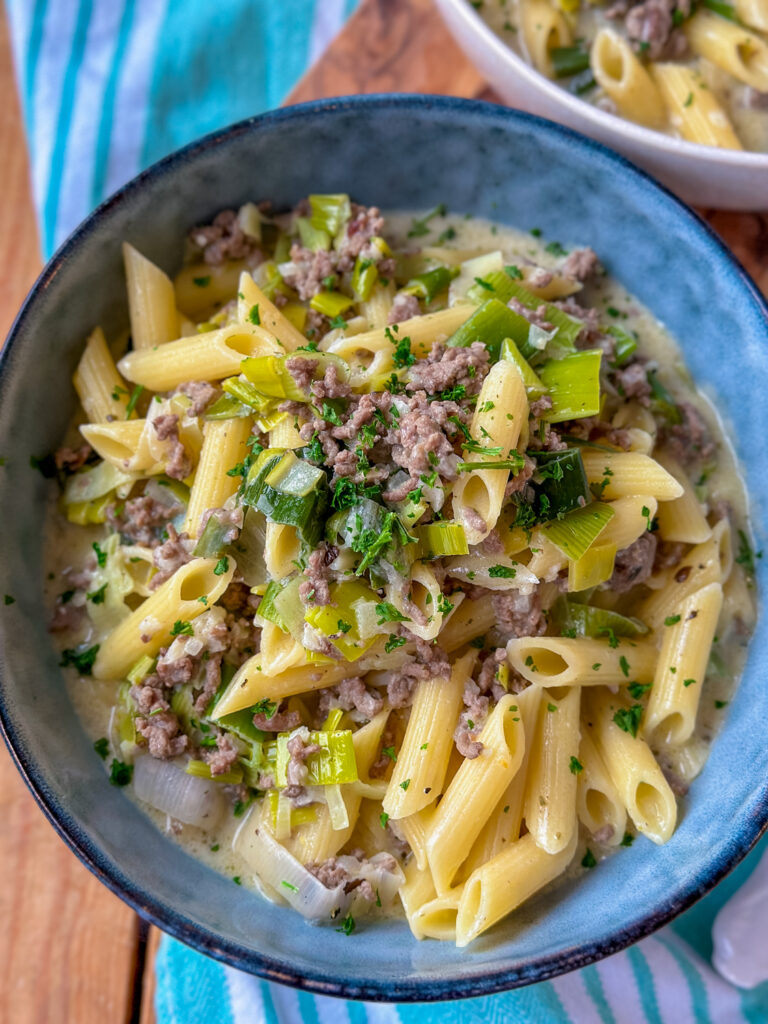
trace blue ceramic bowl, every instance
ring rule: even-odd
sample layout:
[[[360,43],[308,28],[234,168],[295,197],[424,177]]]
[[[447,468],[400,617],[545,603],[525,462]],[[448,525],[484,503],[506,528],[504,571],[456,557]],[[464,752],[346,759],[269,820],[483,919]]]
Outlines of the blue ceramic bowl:
[[[754,637],[747,670],[706,768],[691,788],[675,837],[662,849],[643,839],[569,885],[543,897],[463,951],[433,941],[415,942],[402,921],[363,929],[351,939],[331,929],[319,931],[213,873],[163,836],[107,777],[68,700],[42,610],[41,538],[46,484],[29,459],[55,449],[76,406],[70,379],[87,333],[98,322],[111,334],[128,323],[119,243],[125,238],[170,272],[176,268],[186,229],[226,207],[266,196],[287,207],[309,192],[350,192],[363,203],[420,210],[444,201],[450,209],[492,218],[572,244],[591,244],[606,264],[678,336],[695,379],[714,390],[746,470],[759,539],[764,532],[768,506],[768,358],[768,309],[751,281],[709,229],[677,200],[612,152],[554,124],[495,106],[452,99],[402,96],[343,99],[285,109],[237,125],[188,147],[151,168],[96,211],[51,259],[20,314],[1,358],[0,425],[0,590],[17,601],[0,609],[1,725],[21,771],[53,824],[82,860],[114,891],[160,927],[200,950],[260,976],[327,994],[386,1000],[424,1000],[475,996],[551,977],[618,950],[662,925],[707,891],[746,854],[768,821],[768,692],[760,666],[768,655],[768,627],[762,619]],[[764,586],[768,558],[758,568]]]

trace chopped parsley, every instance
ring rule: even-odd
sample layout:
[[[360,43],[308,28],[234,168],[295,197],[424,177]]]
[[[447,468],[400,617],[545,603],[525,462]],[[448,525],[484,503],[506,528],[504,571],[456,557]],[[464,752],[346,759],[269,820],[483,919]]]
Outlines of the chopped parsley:
[[[694,98],[693,92],[689,92],[688,95],[683,103],[683,107],[688,107],[692,105]]]
[[[72,665],[82,676],[90,676],[92,673],[92,668],[101,645],[97,644],[89,648],[84,648],[66,649],[62,651],[62,659],[59,664],[63,667]]]
[[[626,658],[623,654],[619,660],[619,665],[624,676],[627,678],[629,677],[629,673],[630,667]]]
[[[248,313],[247,318],[250,323],[257,326],[261,325],[261,319],[258,304],[254,304]]]
[[[356,487],[350,478],[346,477],[340,479],[336,482],[331,500],[332,507],[339,510],[347,509],[356,504],[358,497]]]
[[[557,711],[558,709],[556,705],[551,703],[547,703],[547,711],[551,713]]]
[[[742,566],[749,575],[754,575],[755,571],[755,556],[753,552],[747,536],[743,530],[739,529],[738,534],[739,542],[738,551],[735,557],[735,561]],[[762,557],[762,552],[757,552],[757,558]]]
[[[630,734],[631,736],[636,737],[643,712],[643,707],[639,704],[635,704],[627,709],[624,708],[617,710],[613,717],[614,722],[621,730]]]
[[[16,599],[10,594],[4,594],[4,604],[7,606],[14,604]],[[63,599],[62,597],[62,603],[67,603]],[[72,596],[70,593],[70,597]]]
[[[475,283],[482,288],[488,291],[495,291],[494,286],[484,279],[480,277],[475,276],[474,279]]]
[[[355,921],[352,915],[348,914],[342,922],[341,927],[336,928],[336,932],[341,932],[348,936],[352,934],[355,930]]]
[[[490,567],[488,571],[489,578],[514,578],[516,575],[516,569],[512,567],[497,564]]]
[[[398,377],[396,373],[393,372],[390,377],[384,381],[384,388],[393,395],[403,394],[405,392],[406,386]]]
[[[722,709],[728,705],[729,701],[716,699],[714,702],[715,709]]]
[[[102,550],[98,542],[93,542],[92,547],[96,555],[98,567],[102,568],[105,567],[107,562],[107,553]]]
[[[638,700],[651,688],[652,684],[648,683],[642,684],[638,682],[632,682],[627,686],[628,691],[633,698],[633,699]]]
[[[377,624],[381,625],[387,622],[404,622],[411,621],[408,617],[404,615],[392,604],[388,602],[381,602],[376,604]]]
[[[397,756],[395,751],[394,746],[390,746],[382,748],[382,754],[388,758],[393,763],[397,761]]]
[[[286,880],[281,880],[281,885],[290,891],[294,893],[298,893],[298,887]]]
[[[262,715],[267,719],[271,719],[275,714],[277,710],[278,704],[274,701],[267,698],[262,698],[250,709],[254,715]]]
[[[347,634],[352,628],[352,624],[347,622],[340,618],[337,622],[337,627],[339,631],[343,634]]]
[[[613,629],[609,627],[603,627],[598,630],[599,635],[607,635],[609,647],[616,649],[619,645],[619,641]]]
[[[416,362],[416,358],[411,351],[410,344],[410,337],[396,338],[388,326],[385,330],[385,335],[394,348],[393,359],[394,365],[399,369],[403,369],[411,366]]]
[[[581,866],[586,869],[590,869],[595,867],[597,863],[596,858],[588,846],[584,855],[581,861]]]
[[[506,265],[504,269],[509,276],[514,279],[519,280],[523,279],[523,274],[517,265]]]
[[[455,240],[456,234],[455,229],[451,226],[450,226],[438,236],[438,241],[441,245],[447,241]]]
[[[218,561],[213,571],[215,575],[219,576],[225,574],[229,569],[229,560],[227,556],[222,556]]]
[[[454,608],[454,604],[449,601],[444,594],[441,593],[438,597],[437,602],[437,610],[444,615],[448,615]]]
[[[202,276],[200,277],[193,277],[193,284],[198,287],[205,287],[209,285],[211,281],[211,276]]]
[[[627,832],[623,837],[619,844],[620,846],[625,847],[629,847],[633,844],[634,840],[634,836]]]
[[[190,622],[183,620],[176,620],[170,632],[170,636],[174,637],[182,635],[191,636],[193,635],[193,628]]]
[[[469,643],[470,646],[476,649],[482,650],[485,645],[485,635],[473,638]]]
[[[113,759],[110,766],[110,773],[109,780],[112,785],[124,787],[131,782],[133,773],[133,766],[122,762],[116,759]]]
[[[672,626],[680,622],[681,618],[680,614],[675,614],[677,615],[667,616],[664,620],[664,625],[668,627]]]
[[[386,828],[389,818],[388,813],[382,812],[379,819],[382,828]]]
[[[394,634],[390,634],[388,640],[385,642],[384,647],[385,653],[390,653],[397,648],[405,645],[407,641],[405,637],[401,637]]]
[[[402,788],[406,792],[410,784],[410,778],[407,778],[409,779],[405,779],[401,784],[400,782],[400,788]]]
[[[134,411],[139,398],[144,390],[143,385],[136,385],[133,390],[126,406],[125,419],[129,419]]]
[[[684,687],[690,687],[688,686],[693,685],[696,683],[696,679],[692,678],[688,678],[690,679],[685,679],[683,682]]]
[[[445,204],[440,204],[422,218],[418,218],[414,219],[406,237],[412,238],[417,237],[421,237],[428,234],[430,230],[429,226],[429,222],[438,216],[443,216],[447,213]],[[456,236],[454,232],[450,237]]]
[[[650,510],[647,506],[643,505],[641,509],[641,514],[646,520],[646,527],[648,531],[652,531],[652,522]]]
[[[91,601],[95,605],[103,604],[105,601],[106,591],[108,584],[105,582],[104,584],[94,591],[86,594],[87,600]]]
[[[104,761],[108,755],[109,749],[109,740],[105,737],[96,740],[93,744],[93,749]]]
[[[583,771],[583,767],[582,763],[578,759],[578,758],[572,755],[570,758],[569,767],[571,774],[577,775]]]
[[[338,411],[329,402],[324,401],[322,405],[321,414],[322,419],[336,426],[342,426],[342,421]]]
[[[557,241],[552,241],[546,245],[545,250],[552,255],[560,257],[567,255],[567,250]]]

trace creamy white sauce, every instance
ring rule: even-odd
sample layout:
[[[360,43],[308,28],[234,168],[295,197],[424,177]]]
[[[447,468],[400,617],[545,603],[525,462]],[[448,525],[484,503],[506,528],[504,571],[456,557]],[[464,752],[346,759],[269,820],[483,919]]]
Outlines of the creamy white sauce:
[[[581,305],[618,309],[623,315],[616,321],[625,330],[639,333],[639,353],[658,362],[666,385],[678,396],[696,404],[717,442],[716,467],[706,482],[709,505],[726,499],[732,507],[734,526],[748,530],[747,495],[731,444],[710,400],[693,388],[679,348],[662,324],[617,281],[605,276],[575,297]],[[754,623],[755,595],[745,588],[741,568],[736,564],[726,594],[716,647],[721,668],[717,673],[710,672],[704,684],[695,737],[681,753],[666,753],[680,778],[690,780],[702,768],[709,744],[728,710],[715,707],[715,701],[729,701],[743,667],[749,633]],[[501,249],[505,262],[523,266],[528,262],[554,270],[560,260],[545,249],[546,240],[477,218],[433,217],[428,237],[407,238],[414,214],[388,214],[385,235],[398,247],[436,246],[441,234],[451,228],[456,234],[447,244],[454,249],[483,253]],[[60,514],[56,499],[51,500],[46,534],[47,606],[50,613],[57,594],[68,589],[67,574],[78,570],[92,552],[91,544],[105,536],[104,528],[71,526]],[[243,885],[254,887],[252,870],[232,849],[232,839],[243,818],[230,815],[212,836],[197,828],[170,822],[166,816],[136,801],[158,826],[193,855],[225,875],[240,878]],[[90,739],[108,736],[110,713],[119,684],[78,677],[70,668],[66,671],[68,691]],[[63,637],[62,647],[94,639],[87,630],[83,634]],[[580,851],[563,879],[580,872]],[[605,851],[592,840],[587,843],[599,858]],[[124,792],[135,800],[130,785]]]

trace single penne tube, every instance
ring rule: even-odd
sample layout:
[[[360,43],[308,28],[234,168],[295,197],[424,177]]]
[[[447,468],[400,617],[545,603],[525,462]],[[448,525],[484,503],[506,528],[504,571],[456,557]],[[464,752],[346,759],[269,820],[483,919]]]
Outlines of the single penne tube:
[[[82,406],[89,421],[96,423],[112,422],[117,419],[135,418],[135,411],[127,412],[131,392],[118,372],[101,328],[97,327],[90,335],[73,377],[73,382]]]
[[[243,359],[254,356],[275,354],[281,351],[273,336],[262,328],[246,324],[233,324],[223,328],[168,342],[161,346],[132,351],[120,360],[117,368],[128,380],[159,392],[170,390],[187,381],[211,381],[239,373]]]
[[[184,525],[184,529],[190,537],[198,537],[201,531],[201,518],[207,510],[221,508],[227,499],[235,495],[242,477],[229,475],[229,471],[241,464],[248,454],[247,442],[251,429],[251,420],[247,416],[225,420],[212,420],[205,423],[203,430],[203,442],[187,509]]]
[[[353,783],[340,786],[348,821],[344,828],[334,829],[327,803],[317,804],[315,820],[298,826],[284,844],[302,864],[320,863],[336,855],[349,840],[355,830],[362,801],[362,797]],[[353,733],[352,741],[359,775],[366,778],[378,750],[389,713],[384,709],[370,721]]]
[[[301,541],[294,526],[267,521],[265,528],[264,562],[269,577],[274,580],[283,580],[296,570],[296,563],[301,555]]]
[[[683,487],[683,493],[679,498],[660,504],[658,510],[658,529],[659,535],[664,541],[697,544],[707,541],[712,534],[712,528],[708,522],[690,481],[682,466],[669,456],[661,456],[658,460],[663,467],[674,476]]]
[[[246,269],[244,260],[226,262],[216,266],[200,261],[184,266],[175,277],[174,284],[177,306],[185,314],[194,320],[199,319],[201,314],[212,312],[236,297],[240,274]]]
[[[654,629],[659,629],[666,618],[675,614],[675,607],[691,594],[712,582],[724,582],[730,573],[732,565],[732,542],[730,526],[727,520],[722,520],[713,527],[711,538],[692,548],[681,560],[679,564],[661,573],[656,579],[652,577],[648,582],[654,590],[638,609],[638,618]]]
[[[179,336],[179,318],[175,302],[175,292],[170,278],[159,268],[128,243],[123,243],[123,254],[126,277],[132,338],[134,350],[145,350],[171,341]]]
[[[700,10],[684,23],[683,30],[693,53],[705,58],[741,82],[761,92],[768,91],[768,43],[755,33],[734,22],[729,21],[707,10]]]
[[[317,690],[333,685],[350,674],[349,664],[314,662],[271,676],[264,670],[261,655],[257,654],[244,663],[237,672],[214,709],[213,717],[217,719],[226,715],[252,706],[262,699],[279,700],[285,697]]]
[[[671,745],[681,745],[692,736],[712,645],[723,603],[723,587],[719,582],[712,582],[684,599],[663,628],[661,650],[643,721],[643,735],[651,742],[658,740]]]
[[[414,911],[411,929],[418,938],[431,938],[444,941],[456,941],[456,922],[458,910],[464,886],[458,886],[441,895],[436,895],[423,903]]]
[[[651,77],[626,40],[618,33],[608,28],[602,28],[597,33],[590,49],[590,63],[594,77],[600,87],[615,104],[621,116],[651,128],[661,128],[666,120],[665,106],[659,91]]]
[[[476,307],[467,304],[411,318],[394,325],[339,338],[321,348],[333,352],[350,362],[354,370],[356,365],[365,369],[372,369],[369,365],[370,355],[363,358],[362,364],[355,362],[354,353],[382,353],[383,357],[376,367],[376,373],[386,373],[394,369],[393,352],[399,340],[406,337],[410,339],[411,352],[420,359],[425,357],[436,342],[444,341],[468,319]]]
[[[260,647],[261,665],[264,672],[271,676],[276,676],[290,669],[310,664],[309,652],[290,634],[285,632],[273,623],[262,620],[262,629]]]
[[[470,677],[478,653],[473,649],[456,661],[451,669],[450,678],[437,677],[423,680],[418,684],[405,733],[382,805],[383,809],[391,819],[401,819],[414,814],[433,802],[442,791],[465,686]]]
[[[579,688],[570,688],[562,694],[544,689],[537,724],[532,737],[532,746],[528,768],[524,806],[525,822],[537,845],[552,855],[568,846],[576,829],[576,795],[577,779],[572,759],[577,757],[580,739],[579,713],[581,694]],[[550,705],[558,710],[549,712]]]
[[[456,651],[471,641],[484,635],[497,621],[492,602],[492,595],[489,593],[479,599],[463,601],[450,617],[449,626],[444,629],[439,638],[440,645],[449,653]]]
[[[582,732],[578,756],[580,767],[577,774],[576,810],[579,821],[599,842],[614,846],[618,845],[624,837],[626,828],[626,809],[591,736],[586,732]]]
[[[470,876],[477,868],[491,859],[505,847],[519,838],[523,815],[526,783],[543,690],[537,686],[530,686],[515,697],[526,740],[523,759],[520,767],[499,800],[495,809],[473,846],[467,859],[460,869],[458,879],[463,880]],[[514,714],[514,705],[510,706]]]
[[[669,125],[682,138],[690,142],[736,150],[743,148],[725,109],[712,91],[698,69],[677,63],[656,63],[651,66],[651,75],[667,109]]]
[[[589,482],[601,488],[601,500],[611,500],[627,496],[648,495],[655,497],[659,502],[679,498],[683,492],[683,486],[653,458],[638,452],[603,452],[584,448],[581,453]]]
[[[118,420],[108,423],[88,424],[80,427],[80,433],[101,458],[123,471],[144,475],[155,475],[163,472],[165,464],[163,459],[158,457],[144,441],[149,421],[142,419]]]
[[[185,627],[207,608],[213,606],[226,589],[235,573],[233,565],[218,576],[215,572],[217,559],[194,559],[178,570],[110,633],[100,646],[93,668],[93,675],[98,679],[122,679],[141,656],[154,657],[162,646],[169,646],[176,627]]]
[[[553,637],[515,637],[507,643],[507,654],[512,668],[530,682],[549,687],[619,685],[632,681],[647,682],[653,679],[659,652],[651,641],[642,640]]]
[[[528,402],[523,379],[513,361],[501,360],[492,366],[482,385],[470,428],[470,432],[475,449],[459,467],[477,464],[479,468],[460,473],[453,490],[453,505],[454,519],[462,525],[469,544],[479,544],[486,538],[495,525],[500,513],[509,474],[509,469],[482,468],[483,464],[509,460],[510,454],[517,454],[516,449],[523,426],[527,424]]]
[[[609,520],[599,537],[599,544],[615,544],[617,551],[621,551],[628,547],[647,531],[657,513],[659,506],[655,498],[649,495],[636,495],[619,498],[611,502],[610,506],[614,512],[613,518]]]
[[[307,344],[307,340],[304,336],[266,295],[248,272],[243,272],[240,277],[238,291],[238,320],[244,324],[260,325],[275,337],[284,351],[292,351]]]
[[[586,691],[583,722],[586,732],[592,737],[614,784],[637,830],[657,844],[664,844],[673,833],[677,817],[677,808],[674,795],[648,745],[642,737],[632,734],[634,719],[632,712],[623,700],[604,689]]]
[[[575,829],[568,844],[556,854],[549,854],[536,844],[533,835],[528,834],[510,844],[493,858],[477,869],[464,884],[456,918],[456,945],[462,948],[509,914],[537,892],[564,872],[573,858],[577,844],[577,834]]]
[[[738,19],[745,24],[764,33],[768,32],[768,5],[765,0],[734,0],[734,6]]]
[[[551,50],[571,45],[572,35],[569,24],[562,12],[546,0],[521,0],[518,10],[519,23],[524,47],[534,67],[549,78],[555,77],[551,54]]]
[[[269,432],[269,447],[295,450],[300,447],[305,443],[301,437],[293,418],[289,417],[285,417],[276,424]]]
[[[420,867],[414,857],[404,868],[405,880],[398,891],[399,896],[408,923],[415,938],[421,940],[427,936],[421,929],[421,922],[416,915],[421,907],[436,897],[436,891],[429,868]]]
[[[413,854],[415,860],[420,870],[428,871],[428,863],[426,846],[431,819],[435,809],[433,803],[422,810],[407,817],[398,819],[393,828],[408,844]]]
[[[438,895],[448,890],[460,865],[466,858],[473,844],[507,786],[522,762],[525,740],[519,714],[509,710],[516,701],[512,695],[505,695],[489,716],[478,738],[484,748],[475,759],[465,758],[446,790],[432,820],[427,845],[427,855]]]

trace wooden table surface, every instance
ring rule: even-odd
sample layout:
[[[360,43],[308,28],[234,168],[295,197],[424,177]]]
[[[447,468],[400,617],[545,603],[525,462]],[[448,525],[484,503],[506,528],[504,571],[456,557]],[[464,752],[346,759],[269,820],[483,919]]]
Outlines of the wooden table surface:
[[[159,935],[89,873],[55,835],[17,774],[5,748],[0,748],[0,922],[0,1022],[19,1024],[100,1024],[153,1022],[154,957]],[[478,72],[470,66],[447,34],[430,0],[366,0],[318,64],[307,73],[288,99],[294,101],[356,93],[399,91],[428,92],[494,99]],[[0,151],[3,155],[3,185],[0,206],[0,339],[5,337],[17,309],[42,265],[29,184],[29,170],[15,85],[5,16],[0,4],[0,94],[6,98],[0,110]],[[768,216],[705,211],[705,216],[748,268],[764,292],[768,293]]]

